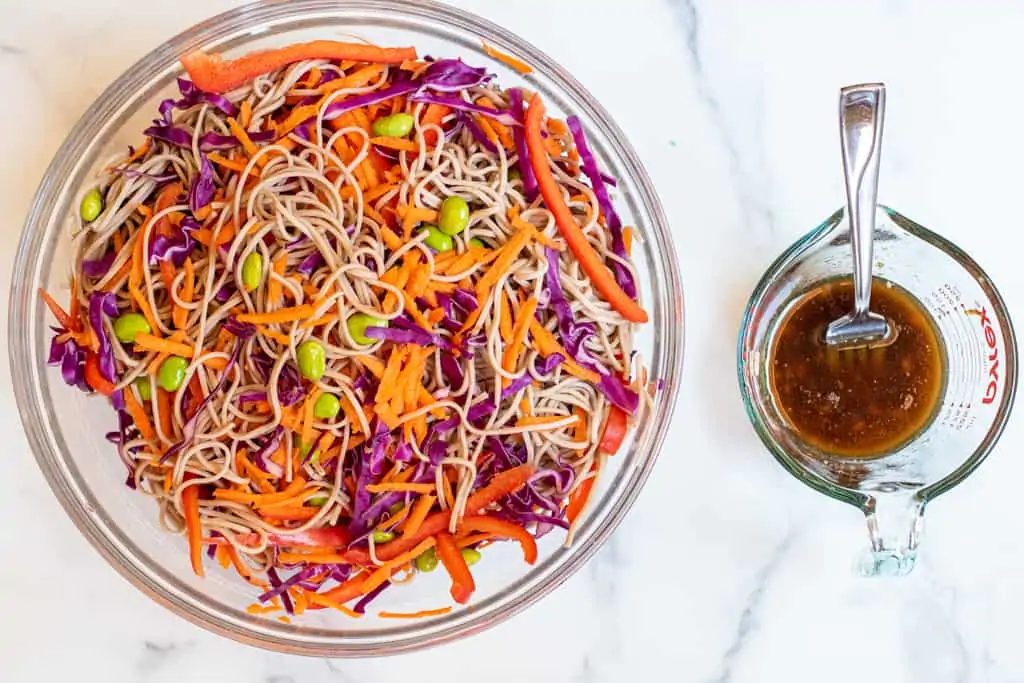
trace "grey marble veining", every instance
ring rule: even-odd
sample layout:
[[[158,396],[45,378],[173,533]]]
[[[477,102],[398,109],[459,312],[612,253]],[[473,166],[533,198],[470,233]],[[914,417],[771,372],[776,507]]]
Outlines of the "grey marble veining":
[[[903,580],[858,579],[851,566],[868,539],[857,511],[820,497],[787,476],[762,449],[744,417],[735,380],[734,343],[742,308],[762,269],[785,247],[843,203],[835,110],[840,85],[885,79],[890,97],[880,195],[902,211],[952,238],[981,262],[1002,290],[1014,315],[1024,310],[1024,270],[1020,266],[1018,205],[1024,154],[1024,93],[1013,78],[1024,57],[1024,5],[1005,0],[959,3],[948,0],[832,2],[731,0],[571,0],[504,3],[458,0],[453,3],[495,20],[553,55],[598,97],[628,135],[658,188],[674,231],[688,301],[686,368],[675,421],[650,482],[614,537],[589,564],[551,596],[514,619],[458,644],[386,660],[348,661],[290,657],[249,648],[199,630],[148,600],[115,574],[84,541],[55,502],[32,459],[16,416],[7,363],[0,365],[0,433],[8,445],[0,498],[0,597],[8,612],[0,631],[0,682],[33,683],[100,677],[110,683],[394,683],[415,680],[560,683],[648,680],[706,683],[806,682],[1013,683],[1024,681],[1024,651],[1018,637],[1024,605],[1024,519],[1019,510],[1021,426],[1013,419],[996,451],[972,479],[930,507],[919,568]],[[75,120],[107,83],[153,46],[193,22],[235,4],[221,0],[0,2],[0,86],[8,96],[0,113],[5,149],[0,161],[0,286],[6,289],[22,219],[46,164]]]

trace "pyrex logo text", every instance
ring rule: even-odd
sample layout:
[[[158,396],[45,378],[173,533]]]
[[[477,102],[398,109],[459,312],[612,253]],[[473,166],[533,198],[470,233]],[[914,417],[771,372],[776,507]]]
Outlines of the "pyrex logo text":
[[[965,309],[966,314],[979,316],[979,321],[983,330],[985,342],[988,348],[987,359],[989,363],[988,382],[982,402],[986,404],[992,404],[997,396],[999,377],[999,354],[997,346],[997,338],[991,320],[987,314],[987,310],[983,307],[979,309]]]

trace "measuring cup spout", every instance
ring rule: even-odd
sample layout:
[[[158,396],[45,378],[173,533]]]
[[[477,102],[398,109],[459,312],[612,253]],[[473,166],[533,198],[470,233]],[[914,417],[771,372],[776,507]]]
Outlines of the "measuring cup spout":
[[[914,492],[886,492],[869,494],[862,507],[866,519],[871,546],[860,559],[858,566],[859,573],[865,577],[886,576],[904,576],[910,573],[915,566],[918,546],[922,531],[925,501]]]

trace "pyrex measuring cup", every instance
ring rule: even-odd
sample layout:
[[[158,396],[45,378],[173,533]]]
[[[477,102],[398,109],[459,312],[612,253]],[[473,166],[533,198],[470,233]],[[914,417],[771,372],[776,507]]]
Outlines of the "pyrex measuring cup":
[[[867,522],[871,546],[858,565],[864,575],[903,575],[914,567],[926,504],[962,481],[984,460],[1002,433],[1014,400],[1017,377],[1017,347],[1012,325],[1001,296],[984,272],[967,254],[945,239],[888,208],[880,207],[876,216],[874,276],[892,282],[918,299],[932,316],[943,347],[946,375],[942,399],[932,422],[904,446],[891,453],[872,459],[834,457],[806,443],[794,432],[771,394],[769,365],[775,331],[799,296],[837,277],[848,278],[853,269],[848,226],[841,209],[783,253],[770,267],[756,287],[745,311],[738,346],[739,381],[747,413],[762,441],[785,469],[815,490],[862,509]]]

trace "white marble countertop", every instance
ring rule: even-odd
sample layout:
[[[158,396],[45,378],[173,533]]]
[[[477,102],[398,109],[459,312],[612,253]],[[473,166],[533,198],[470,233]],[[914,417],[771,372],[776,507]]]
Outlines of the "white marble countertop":
[[[777,253],[843,203],[835,114],[838,87],[867,80],[885,80],[890,91],[880,199],[958,242],[987,269],[1020,321],[1024,319],[1024,285],[1018,212],[1024,153],[1024,92],[1011,75],[1024,60],[1024,5],[1008,1],[874,0],[843,4],[808,0],[557,0],[458,0],[457,4],[502,24],[554,56],[598,96],[628,134],[655,181],[675,231],[688,305],[686,375],[672,431],[651,480],[609,545],[573,579],[526,613],[467,641],[392,659],[349,661],[291,657],[250,649],[193,627],[132,589],[81,538],[51,495],[31,456],[17,419],[7,363],[0,363],[0,438],[6,444],[0,490],[0,602],[0,681],[15,683],[89,679],[110,683],[226,681],[241,683],[343,681],[381,683],[414,680],[517,682],[665,680],[731,683],[847,681],[1024,681],[1024,652],[1018,638],[1024,605],[1024,520],[1017,501],[1023,421],[1012,421],[995,453],[970,480],[931,506],[918,570],[908,578],[865,580],[853,575],[852,562],[867,540],[859,512],[811,492],[784,473],[761,447],[743,412],[735,379],[734,340],[743,306],[760,273]],[[109,81],[160,41],[232,3],[225,0],[0,0],[0,128],[4,142],[0,165],[0,289],[5,293],[22,220],[45,165],[78,116]]]

